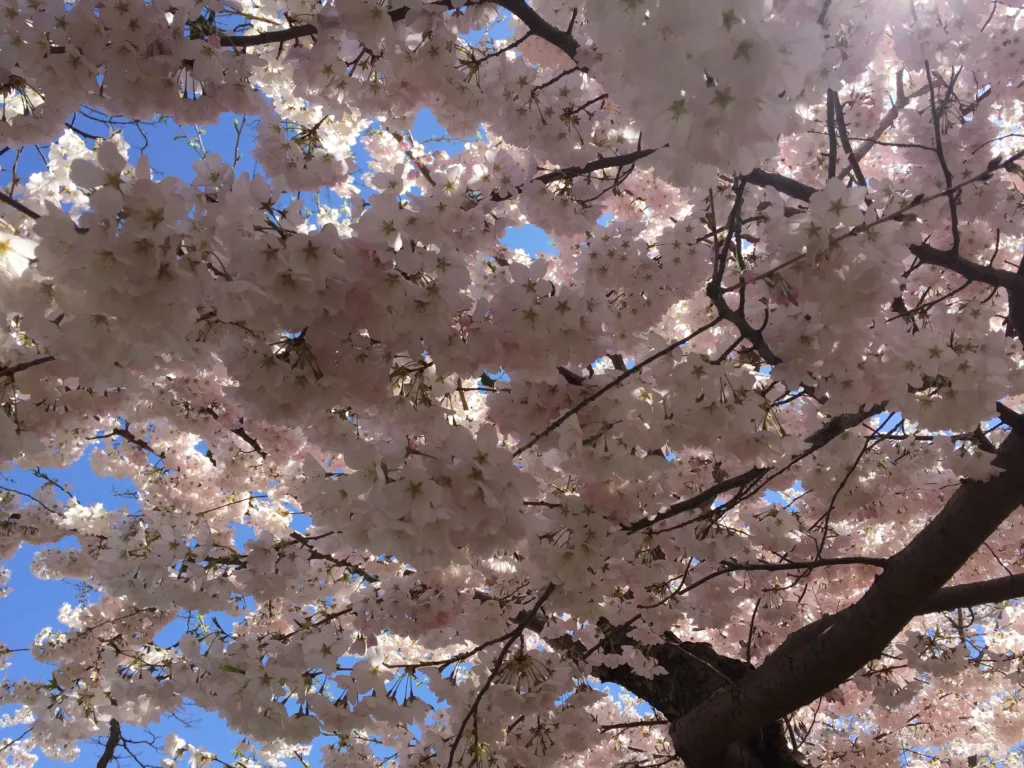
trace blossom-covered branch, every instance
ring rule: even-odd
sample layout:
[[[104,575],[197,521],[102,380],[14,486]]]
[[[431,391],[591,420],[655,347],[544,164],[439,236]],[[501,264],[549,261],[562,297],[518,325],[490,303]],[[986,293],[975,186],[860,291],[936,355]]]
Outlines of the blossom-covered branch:
[[[1024,170],[1019,79],[1022,14],[1001,3],[700,2],[365,0],[208,5],[82,0],[11,5],[0,28],[0,299],[5,312],[0,387],[0,559],[31,549],[31,577],[80,582],[83,597],[31,628],[33,667],[10,666],[3,701],[25,732],[3,749],[18,768],[120,728],[113,762],[205,764],[222,758],[178,733],[132,738],[158,719],[169,731],[186,703],[224,719],[247,747],[236,759],[254,767],[296,758],[312,765],[662,766],[787,768],[1008,762],[1024,725],[1012,680],[1022,666],[1020,485]],[[69,481],[88,471],[119,480],[113,497]]]
[[[928,601],[962,566],[985,541],[1024,501],[1024,476],[1018,471],[1024,462],[1024,438],[1013,431],[1000,448],[995,464],[1004,471],[987,481],[965,481],[934,519],[899,553],[887,562],[886,567],[861,599],[838,614],[827,629],[798,649],[770,655],[762,665],[734,686],[723,690],[672,725],[672,738],[681,757],[695,766],[718,765],[735,742],[741,742],[761,727],[809,703],[839,685],[864,664],[879,655],[898,632],[927,606]]]

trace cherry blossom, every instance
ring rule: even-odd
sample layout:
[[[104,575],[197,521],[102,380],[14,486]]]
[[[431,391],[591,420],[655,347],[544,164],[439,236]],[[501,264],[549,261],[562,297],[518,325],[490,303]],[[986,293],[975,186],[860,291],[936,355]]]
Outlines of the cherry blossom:
[[[293,759],[326,766],[746,766],[1018,765],[1023,585],[1023,353],[1021,9],[990,0],[697,0],[216,2],[5,0],[0,38],[0,306],[0,462],[48,481],[37,491],[0,483],[0,556],[33,547],[32,577],[82,583],[89,599],[63,607],[27,650],[52,676],[10,675],[0,694],[5,726],[25,735],[2,746],[6,765],[31,767],[38,755],[80,761],[83,741],[102,741],[101,768],[128,754],[129,734],[180,713],[186,700],[223,718],[242,741],[232,756],[174,734],[150,745],[161,765],[280,766]],[[133,502],[117,509],[76,497],[57,475],[76,461],[133,485]],[[166,167],[156,120],[178,126],[199,157],[191,167]],[[523,224],[540,228],[554,248],[517,250],[505,236]],[[237,119],[237,145],[204,146],[202,130]],[[431,110],[447,136],[419,135],[422,110]]]

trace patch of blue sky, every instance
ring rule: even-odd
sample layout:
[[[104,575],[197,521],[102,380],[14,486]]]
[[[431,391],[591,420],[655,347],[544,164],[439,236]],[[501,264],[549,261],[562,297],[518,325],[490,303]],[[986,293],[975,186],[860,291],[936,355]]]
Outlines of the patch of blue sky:
[[[495,21],[490,24],[485,28],[468,32],[462,35],[462,39],[471,45],[477,45],[484,39],[489,38],[492,40],[508,40],[512,34],[512,26],[509,15],[503,12],[499,15]]]
[[[531,259],[536,258],[538,254],[543,253],[549,256],[559,256],[558,250],[548,234],[542,229],[530,223],[507,228],[501,240],[502,244],[510,248],[524,250]]]
[[[427,150],[432,151],[439,149],[443,150],[453,157],[463,150],[467,142],[478,140],[485,130],[483,126],[478,126],[478,135],[466,137],[451,137],[440,123],[432,110],[427,108],[422,108],[416,115],[413,123],[412,134],[414,139],[424,145]]]

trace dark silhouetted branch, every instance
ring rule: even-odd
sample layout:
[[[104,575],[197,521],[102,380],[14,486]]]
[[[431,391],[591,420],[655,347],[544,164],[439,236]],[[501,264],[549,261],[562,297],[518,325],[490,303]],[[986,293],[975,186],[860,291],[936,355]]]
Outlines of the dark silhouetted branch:
[[[557,47],[567,54],[570,58],[575,59],[580,45],[569,32],[565,32],[552,25],[529,6],[525,0],[496,0],[495,4],[506,9],[520,19],[527,28],[535,35]]]
[[[111,719],[110,724],[109,736],[105,744],[104,749],[96,764],[96,768],[106,768],[114,758],[117,747],[120,745],[122,738],[120,723],[117,719]]]
[[[45,363],[55,360],[55,357],[51,355],[46,355],[37,358],[0,369],[0,377],[12,376],[20,372]]]
[[[878,656],[911,619],[929,609],[931,600],[988,538],[1024,501],[1024,437],[1014,429],[1001,445],[993,463],[1005,471],[985,481],[965,480],[942,509],[905,548],[888,560],[886,567],[860,600],[834,615],[830,626],[814,634],[802,647],[793,643],[770,654],[763,664],[733,685],[723,689],[671,725],[670,733],[679,756],[692,768],[719,766],[735,744],[742,744],[767,725],[777,721],[842,684],[868,662]]]

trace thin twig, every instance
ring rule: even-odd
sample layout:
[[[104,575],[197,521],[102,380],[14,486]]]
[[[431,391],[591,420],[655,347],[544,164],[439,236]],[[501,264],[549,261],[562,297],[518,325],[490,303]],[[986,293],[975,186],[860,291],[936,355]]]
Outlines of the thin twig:
[[[839,98],[833,89],[828,89],[826,106],[827,114],[826,118],[828,138],[828,179],[836,177],[838,158],[838,146],[836,130],[836,104]]]
[[[929,88],[929,94],[936,151],[945,181],[946,193],[951,220],[952,240],[951,251],[959,252],[960,238],[958,214],[958,206],[954,189],[954,180],[946,160],[942,142],[942,136],[939,113],[936,102],[933,80],[929,63],[925,60],[925,70]]]
[[[629,533],[636,533],[647,529],[665,520],[670,519],[684,512],[697,509],[711,503],[722,494],[735,489],[742,488],[752,482],[756,482],[768,472],[768,468],[754,468],[739,475],[724,480],[684,501],[677,502],[653,517],[641,520],[628,526],[624,530]]]
[[[865,438],[864,443],[853,463],[834,491],[827,509],[811,527],[813,529],[821,525],[823,531],[821,540],[817,547],[816,556],[820,557],[824,549],[827,540],[831,514],[835,508],[839,495],[847,484],[866,453],[874,445],[873,440],[896,414],[890,413],[880,425]]]
[[[855,153],[852,147],[845,119],[844,111],[837,93],[833,101],[833,106],[836,125],[841,143],[844,151],[847,155],[850,166],[859,185],[865,188],[867,187],[867,182]]]
[[[885,569],[887,562],[886,558],[857,557],[839,557],[837,558],[820,558],[810,561],[797,561],[777,563],[727,563],[721,568],[696,580],[682,591],[680,595],[688,593],[711,580],[727,574],[739,572],[756,571],[778,572],[783,571],[808,571],[816,568],[850,565],[865,565]]]
[[[3,202],[15,209],[24,215],[35,220],[41,218],[41,214],[29,208],[17,200],[0,190],[0,202]]]
[[[6,368],[0,369],[0,378],[10,376],[38,365],[44,364],[55,360],[56,358],[51,355],[46,355],[37,358],[10,366]]]
[[[607,392],[619,385],[629,377],[638,373],[650,364],[669,354],[719,323],[721,318],[716,318],[685,337],[675,342],[646,358],[627,371],[622,373],[610,382],[587,397],[571,409],[560,416],[547,427],[531,439],[524,445],[512,453],[513,457],[517,457],[534,446],[541,440],[549,435],[570,418],[592,403]]]
[[[484,696],[489,688],[493,683],[500,671],[507,655],[512,646],[530,624],[539,612],[545,602],[556,588],[554,584],[549,584],[545,589],[527,616],[519,622],[515,631],[505,644],[499,654],[486,681],[481,687],[471,706],[463,720],[453,740],[447,763],[447,768],[453,768],[457,747],[461,740],[471,718],[475,715]]]
[[[894,103],[883,117],[875,131],[868,138],[863,140],[854,151],[854,155],[858,161],[862,160],[870,150],[896,121],[902,109],[906,107],[912,99],[922,95],[928,91],[928,86],[923,86],[909,94],[905,93],[903,83],[903,69],[897,75],[896,91],[897,97]],[[851,170],[846,167],[839,175],[844,176]]]

